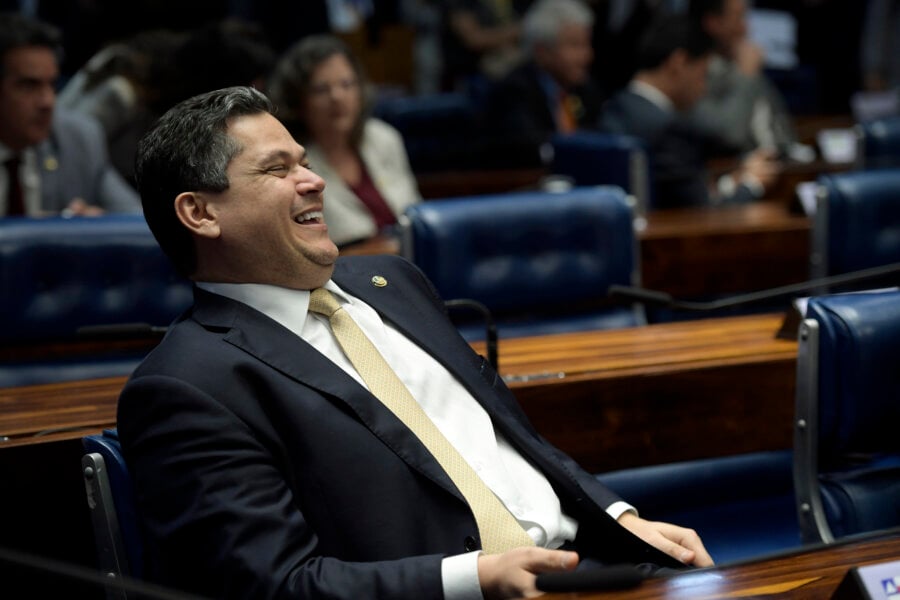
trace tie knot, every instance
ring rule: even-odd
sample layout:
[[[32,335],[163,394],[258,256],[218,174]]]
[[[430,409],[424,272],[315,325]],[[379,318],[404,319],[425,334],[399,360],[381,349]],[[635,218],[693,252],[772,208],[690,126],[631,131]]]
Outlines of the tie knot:
[[[323,288],[317,288],[311,291],[309,306],[309,311],[323,315],[329,318],[341,307],[338,301],[331,292]]]

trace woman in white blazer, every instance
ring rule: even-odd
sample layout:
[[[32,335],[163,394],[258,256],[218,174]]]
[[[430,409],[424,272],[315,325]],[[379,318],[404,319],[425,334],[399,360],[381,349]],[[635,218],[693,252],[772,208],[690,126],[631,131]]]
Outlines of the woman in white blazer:
[[[305,37],[282,55],[269,80],[268,94],[277,107],[279,116],[299,142],[305,146],[311,167],[326,181],[325,218],[332,241],[341,246],[373,237],[390,229],[407,206],[421,201],[402,138],[392,126],[371,116],[369,94],[360,63],[345,44],[335,36],[325,34]]]

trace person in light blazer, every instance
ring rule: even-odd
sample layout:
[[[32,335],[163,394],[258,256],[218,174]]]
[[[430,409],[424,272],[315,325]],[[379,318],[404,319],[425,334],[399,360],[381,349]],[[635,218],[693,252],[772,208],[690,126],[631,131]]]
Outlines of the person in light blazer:
[[[134,487],[144,540],[145,574],[153,581],[208,597],[238,598],[427,599],[498,599],[536,596],[537,573],[570,571],[582,565],[629,562],[652,571],[713,564],[695,531],[646,519],[539,435],[489,361],[479,356],[452,325],[433,286],[411,262],[394,255],[340,257],[322,214],[328,203],[323,179],[311,170],[307,154],[274,115],[265,95],[243,86],[202,94],[171,109],[140,143],[136,173],[148,226],[177,268],[195,282],[195,301],[129,379],[118,400],[117,429]],[[485,542],[471,505],[424,441],[374,393],[340,344],[327,318],[314,312],[309,300],[322,287],[342,305],[338,311],[357,324],[424,413],[509,514],[505,530],[520,536],[496,549]]]
[[[325,215],[333,241],[340,246],[368,239],[390,230],[407,206],[422,201],[400,132],[387,123],[370,115],[369,93],[361,64],[358,59],[340,39],[330,34],[308,36],[295,44],[282,55],[270,78],[267,90],[282,120],[297,140],[305,145],[313,169],[326,181],[329,188],[329,200]]]
[[[99,123],[88,117],[60,110],[56,106],[56,84],[59,74],[60,33],[52,26],[15,13],[1,13],[0,18],[0,162],[7,168],[0,168],[0,215],[44,216],[57,214],[74,215],[97,215],[106,212],[140,212],[140,202],[136,191],[117,173],[109,160],[105,138]]]

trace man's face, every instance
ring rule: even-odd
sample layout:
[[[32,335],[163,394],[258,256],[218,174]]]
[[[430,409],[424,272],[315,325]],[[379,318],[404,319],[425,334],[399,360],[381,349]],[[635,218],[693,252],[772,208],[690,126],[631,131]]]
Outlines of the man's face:
[[[746,37],[748,32],[747,17],[747,5],[746,0],[725,0],[721,14],[711,14],[706,17],[705,22],[709,35],[715,39],[720,51],[728,56],[732,56],[732,51],[740,41]]]
[[[37,46],[27,46],[13,49],[7,52],[4,59],[4,73],[0,81],[0,141],[16,151],[43,141],[49,136],[56,96],[54,87],[58,76],[58,67],[55,54],[51,49]]]
[[[566,24],[561,28],[557,43],[538,47],[536,57],[538,64],[555,78],[558,84],[565,88],[569,88],[582,84],[588,79],[590,66],[594,57],[591,41],[591,28],[573,24]]]
[[[243,148],[226,169],[230,185],[228,190],[215,194],[203,193],[208,199],[209,210],[215,213],[221,233],[213,250],[220,269],[227,272],[230,281],[263,283],[298,289],[311,289],[320,286],[330,278],[339,251],[330,238],[322,215],[324,180],[309,169],[304,148],[297,143],[279,121],[269,113],[235,117],[229,124],[228,133]]]

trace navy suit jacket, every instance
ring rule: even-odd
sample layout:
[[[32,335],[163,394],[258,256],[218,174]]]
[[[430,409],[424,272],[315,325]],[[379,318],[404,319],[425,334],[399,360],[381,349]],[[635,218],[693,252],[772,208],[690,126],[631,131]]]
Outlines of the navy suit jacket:
[[[624,88],[605,103],[600,118],[600,128],[605,131],[637,137],[643,141],[648,150],[653,188],[654,208],[666,208],[688,206],[700,206],[712,203],[709,191],[709,175],[706,164],[709,159],[725,151],[690,118],[674,111],[665,111],[642,96]],[[753,199],[753,193],[742,184],[732,197],[719,199],[724,202],[745,202]]]
[[[119,398],[118,431],[134,482],[147,542],[145,567],[151,578],[168,585],[214,597],[255,598],[442,598],[440,559],[480,547],[476,524],[462,496],[418,439],[374,396],[302,339],[247,305],[197,289],[195,306],[174,324],[163,341],[134,373]],[[339,259],[333,278],[342,288],[365,301],[450,370],[487,411],[504,436],[545,473],[562,500],[564,510],[579,521],[578,550],[601,560],[678,566],[674,561],[641,541],[609,517],[604,508],[619,499],[536,433],[491,365],[471,349],[447,319],[443,304],[419,270],[400,257],[381,256]],[[374,275],[384,276],[389,285],[376,288],[371,282]]]

